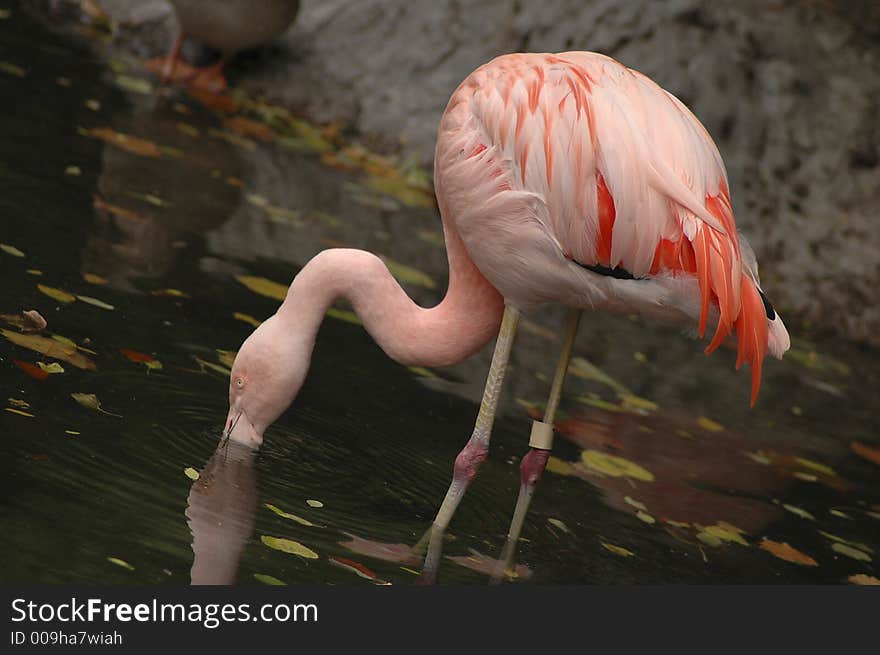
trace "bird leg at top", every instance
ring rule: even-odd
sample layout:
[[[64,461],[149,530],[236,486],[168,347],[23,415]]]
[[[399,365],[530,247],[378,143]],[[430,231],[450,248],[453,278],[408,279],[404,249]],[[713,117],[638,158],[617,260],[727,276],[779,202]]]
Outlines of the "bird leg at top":
[[[512,565],[517,543],[534,490],[544,471],[551,452],[553,436],[553,425],[561,397],[563,385],[570,361],[582,311],[578,309],[571,309],[567,317],[563,344],[551,387],[551,391],[542,421],[534,421],[530,441],[531,448],[521,461],[521,485],[513,516],[505,544],[491,579],[491,583],[496,584],[500,583]]]
[[[515,307],[507,305],[504,312],[479,412],[472,435],[455,460],[453,479],[431,527],[413,550],[418,550],[429,537],[428,548],[419,583],[430,584],[435,582],[441,553],[444,533],[470,482],[476,477],[479,467],[488,455],[489,443],[499,397],[511,350],[520,313]]]

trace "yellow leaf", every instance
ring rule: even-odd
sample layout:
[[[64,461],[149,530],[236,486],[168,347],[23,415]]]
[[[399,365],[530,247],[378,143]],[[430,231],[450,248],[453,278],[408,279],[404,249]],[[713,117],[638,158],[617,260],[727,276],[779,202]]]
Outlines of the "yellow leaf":
[[[37,365],[44,371],[51,374],[55,374],[64,373],[64,370],[62,366],[56,362],[48,364],[38,360]]]
[[[435,378],[438,376],[427,368],[419,366],[409,366],[408,369],[412,372],[419,376],[427,378]]]
[[[831,547],[833,551],[859,561],[870,562],[872,561],[871,556],[867,553],[844,543],[834,542]]]
[[[602,541],[601,546],[610,552],[623,557],[631,557],[635,555],[635,553],[626,548]]]
[[[573,475],[574,469],[570,463],[550,455],[546,466],[546,470],[561,475]]]
[[[41,284],[38,284],[37,287],[42,293],[62,303],[71,303],[76,300],[76,296],[60,289]]]
[[[809,512],[798,507],[791,505],[787,504],[783,504],[782,507],[791,513],[796,515],[802,518],[815,521],[815,517]]]
[[[252,316],[251,315],[239,312],[233,313],[233,317],[238,320],[242,321],[251,325],[254,327],[258,327],[262,322]]]
[[[607,386],[611,388],[620,395],[625,395],[630,394],[629,390],[606,373],[582,357],[574,357],[571,361],[569,370],[571,374],[581,378],[591,380]]]
[[[795,457],[795,461],[801,465],[828,476],[833,476],[837,475],[834,470],[826,465],[805,458]]]
[[[647,511],[647,507],[643,503],[628,496],[624,496],[624,501],[631,506],[635,508],[640,510]]]
[[[264,505],[271,511],[279,516],[296,522],[308,527],[319,527],[313,523],[303,518],[291,513],[285,512],[273,504],[265,503]]]
[[[592,471],[614,477],[627,477],[649,482],[654,481],[654,476],[651,472],[636,464],[624,458],[604,453],[594,450],[584,450],[581,455],[582,464]]]
[[[847,545],[864,551],[868,553],[874,553],[873,548],[861,542],[850,541],[830,533],[820,530],[820,534],[833,541]]]
[[[570,530],[562,520],[554,518],[548,518],[547,520],[550,524],[566,533],[570,533]]]
[[[321,501],[308,499],[310,500],[306,500],[306,502],[310,507],[315,508],[322,508],[324,505]]]
[[[77,295],[76,297],[81,301],[86,303],[103,309],[110,310],[114,310],[115,307],[100,300],[89,296]]]
[[[696,526],[702,530],[696,536],[706,543],[713,546],[718,545],[723,541],[734,542],[744,546],[749,546],[748,542],[741,536],[745,531],[724,521],[719,521],[715,525],[709,526]]]
[[[711,432],[719,432],[725,430],[724,426],[706,417],[702,416],[697,419],[697,424],[704,429]]]
[[[5,407],[5,411],[27,417],[35,417],[35,415],[15,408]]]
[[[270,575],[265,574],[255,573],[254,577],[257,581],[267,585],[276,586],[286,586],[286,583]]]
[[[279,283],[272,281],[262,277],[247,275],[239,275],[234,277],[253,292],[277,300],[284,300],[287,293],[288,287]]]
[[[657,521],[654,517],[647,513],[640,510],[636,513],[636,517],[640,520],[648,524],[653,524]]]
[[[299,556],[308,559],[318,559],[319,555],[299,542],[287,539],[267,536],[263,534],[260,541],[267,546],[274,549]]]
[[[620,399],[624,408],[631,408],[648,411],[655,411],[658,409],[658,405],[654,402],[633,394],[620,394]]]
[[[116,565],[129,570],[136,570],[133,566],[127,562],[121,559],[114,557],[107,557],[107,561],[108,561]]]
[[[191,467],[186,467],[183,472],[189,478],[194,481],[199,479],[200,475],[198,471]]]
[[[853,574],[848,577],[848,581],[853,584],[864,585],[868,585],[875,586],[880,585],[880,579],[870,575],[864,574]]]
[[[204,368],[208,368],[223,375],[223,376],[228,377],[231,375],[231,370],[223,366],[202,359],[197,356],[193,356],[195,360],[200,366]]]
[[[234,361],[238,351],[232,351],[217,349],[218,359],[221,363],[231,369],[233,366]]]
[[[21,258],[25,257],[25,255],[22,251],[15,247],[11,245],[3,243],[0,243],[0,249],[10,255]]]

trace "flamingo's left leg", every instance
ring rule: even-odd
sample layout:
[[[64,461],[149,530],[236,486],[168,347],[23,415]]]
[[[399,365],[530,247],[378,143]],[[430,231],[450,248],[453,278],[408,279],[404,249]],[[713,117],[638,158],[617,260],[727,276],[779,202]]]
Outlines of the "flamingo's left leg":
[[[428,537],[428,550],[419,580],[420,583],[433,583],[436,579],[437,570],[442,550],[442,542],[445,531],[469,484],[476,476],[479,467],[488,455],[488,447],[499,397],[511,350],[520,313],[517,308],[509,305],[505,308],[480,408],[472,436],[457,457],[455,462],[453,479],[435,519],[430,529],[413,550],[419,549]]]
[[[530,441],[530,450],[523,458],[521,464],[521,485],[512,520],[501,556],[493,573],[491,582],[496,584],[501,582],[506,573],[512,565],[517,543],[534,490],[546,466],[552,448],[553,424],[560,400],[563,385],[570,361],[581,314],[581,309],[572,309],[567,318],[563,345],[551,388],[550,396],[546,407],[543,421],[534,421]]]

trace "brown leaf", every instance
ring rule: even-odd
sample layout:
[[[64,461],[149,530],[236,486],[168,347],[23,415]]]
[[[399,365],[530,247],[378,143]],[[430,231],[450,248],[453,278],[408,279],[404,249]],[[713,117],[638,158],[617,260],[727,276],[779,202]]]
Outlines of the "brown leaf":
[[[27,325],[27,331],[42,332],[47,326],[47,322],[39,312],[35,310],[22,311],[22,315]]]
[[[254,138],[265,143],[272,141],[276,136],[274,132],[268,125],[240,116],[228,118],[223,121],[226,128],[243,136]]]
[[[769,552],[778,558],[794,563],[807,566],[817,566],[818,564],[813,558],[801,552],[784,542],[781,543],[764,538],[760,543],[759,547]]]
[[[81,369],[92,370],[96,368],[95,364],[78,350],[75,345],[72,345],[39,335],[21,334],[4,329],[0,329],[0,334],[15,344],[53,358],[63,360]]]
[[[854,440],[850,445],[853,452],[863,458],[871,462],[880,466],[880,448],[876,447],[872,447]]]
[[[37,366],[28,362],[16,359],[14,359],[13,363],[28,375],[33,378],[42,381],[46,380],[49,376],[48,372],[43,370]]]
[[[161,158],[161,152],[159,148],[154,142],[131,135],[115,131],[109,127],[95,128],[89,130],[83,130],[83,134],[103,141],[133,154],[153,158]]]

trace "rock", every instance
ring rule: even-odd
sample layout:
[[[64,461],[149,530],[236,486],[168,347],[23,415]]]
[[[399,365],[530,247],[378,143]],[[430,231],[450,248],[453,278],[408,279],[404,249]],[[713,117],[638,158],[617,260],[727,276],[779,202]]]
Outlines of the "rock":
[[[386,148],[399,148],[429,165],[439,116],[456,85],[478,65],[503,52],[581,49],[601,51],[650,76],[689,105],[715,138],[727,165],[738,223],[752,243],[761,262],[764,288],[785,317],[857,340],[880,344],[880,233],[875,224],[880,195],[880,5],[852,0],[830,3],[790,0],[706,4],[697,0],[572,3],[562,0],[523,3],[515,0],[326,0],[303,2],[298,19],[280,40],[281,51],[257,61],[242,60],[233,79],[239,86],[305,112],[318,121],[342,120]],[[158,0],[102,0],[102,5],[119,21],[121,38],[141,54],[160,55],[171,41],[173,17]]]

